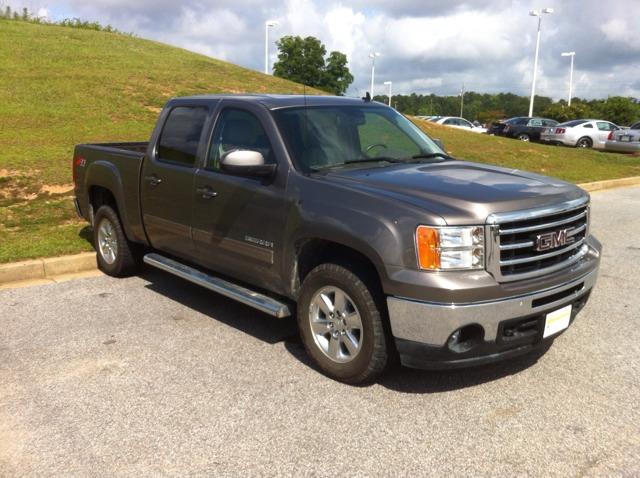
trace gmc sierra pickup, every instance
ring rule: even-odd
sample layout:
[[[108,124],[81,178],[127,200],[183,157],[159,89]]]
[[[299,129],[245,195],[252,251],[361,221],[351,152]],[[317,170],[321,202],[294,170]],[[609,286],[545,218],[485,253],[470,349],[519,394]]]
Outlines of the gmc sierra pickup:
[[[174,98],[165,105],[149,143],[82,144],[74,148],[73,169],[77,212],[92,224],[100,269],[113,276],[133,274],[142,261],[278,318],[295,314],[303,344],[318,368],[330,377],[352,384],[374,380],[397,355],[405,366],[421,368],[463,367],[506,359],[546,347],[569,326],[586,303],[596,281],[602,245],[589,233],[589,195],[575,185],[535,174],[454,159],[405,117],[384,105],[364,99],[268,95],[212,96]]]

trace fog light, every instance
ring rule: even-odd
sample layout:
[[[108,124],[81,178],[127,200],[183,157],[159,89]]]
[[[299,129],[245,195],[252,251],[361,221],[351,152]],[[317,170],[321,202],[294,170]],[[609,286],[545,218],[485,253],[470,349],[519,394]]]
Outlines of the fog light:
[[[467,352],[481,343],[484,338],[484,330],[479,324],[471,324],[458,329],[452,333],[447,342],[447,346],[452,352],[461,353]]]

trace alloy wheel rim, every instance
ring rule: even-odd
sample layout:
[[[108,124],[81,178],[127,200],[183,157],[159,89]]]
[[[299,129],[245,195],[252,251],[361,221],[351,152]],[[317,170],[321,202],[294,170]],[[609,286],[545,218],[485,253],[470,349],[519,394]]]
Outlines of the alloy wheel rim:
[[[101,256],[107,264],[112,264],[116,261],[118,250],[118,245],[114,226],[109,219],[103,218],[98,227],[98,248]]]
[[[353,300],[342,289],[332,286],[321,288],[314,296],[311,301],[309,313],[310,326],[314,341],[319,350],[332,361],[339,363],[346,363],[354,360],[362,348],[363,338],[363,330],[361,316]]]

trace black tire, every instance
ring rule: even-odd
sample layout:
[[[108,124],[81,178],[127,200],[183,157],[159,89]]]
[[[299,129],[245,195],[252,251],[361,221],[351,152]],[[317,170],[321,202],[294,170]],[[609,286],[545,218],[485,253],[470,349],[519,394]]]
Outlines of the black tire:
[[[593,144],[591,138],[587,137],[582,137],[577,141],[576,146],[576,147],[581,148],[586,148],[584,149],[592,148]]]
[[[517,135],[517,139],[521,141],[528,142],[530,141],[530,136],[526,133],[520,133]]]
[[[361,273],[357,274],[339,264],[326,263],[316,267],[307,275],[303,282],[297,308],[297,319],[301,338],[307,352],[319,369],[328,376],[339,381],[351,384],[362,384],[372,382],[387,368],[391,351],[390,347],[391,341],[385,331],[386,306],[381,293],[370,278]],[[331,359],[315,339],[311,327],[312,301],[320,291],[326,288],[337,288],[344,291],[357,310],[361,321],[360,350],[346,363],[340,363]]]
[[[97,261],[99,269],[111,276],[118,277],[125,277],[134,274],[138,270],[141,263],[141,255],[140,247],[127,239],[118,216],[116,212],[108,205],[99,206],[99,208],[95,215],[93,233],[94,244],[97,254]],[[105,227],[110,226],[112,232],[108,239],[110,246],[101,246],[100,242],[104,237],[104,233],[99,232],[104,224]],[[115,241],[115,247],[112,246]],[[109,251],[113,252],[112,256]]]

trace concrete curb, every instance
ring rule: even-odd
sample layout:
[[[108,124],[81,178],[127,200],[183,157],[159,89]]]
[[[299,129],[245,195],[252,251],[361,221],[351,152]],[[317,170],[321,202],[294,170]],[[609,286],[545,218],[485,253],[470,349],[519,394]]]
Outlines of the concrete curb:
[[[578,184],[578,186],[587,191],[590,192],[598,191],[620,187],[640,185],[640,175],[635,177],[630,177],[610,180],[606,180],[586,183]]]
[[[62,277],[84,272],[97,270],[96,252],[90,252],[73,255],[24,261],[14,263],[0,264],[0,285],[29,281],[39,281],[43,283],[53,282],[53,278]],[[613,188],[628,186],[640,185],[640,176],[578,184],[582,188],[589,192],[600,191]]]
[[[96,252],[88,252],[74,255],[31,260],[5,264],[0,264],[0,284],[23,281],[44,280],[59,276],[93,270],[97,269]]]

